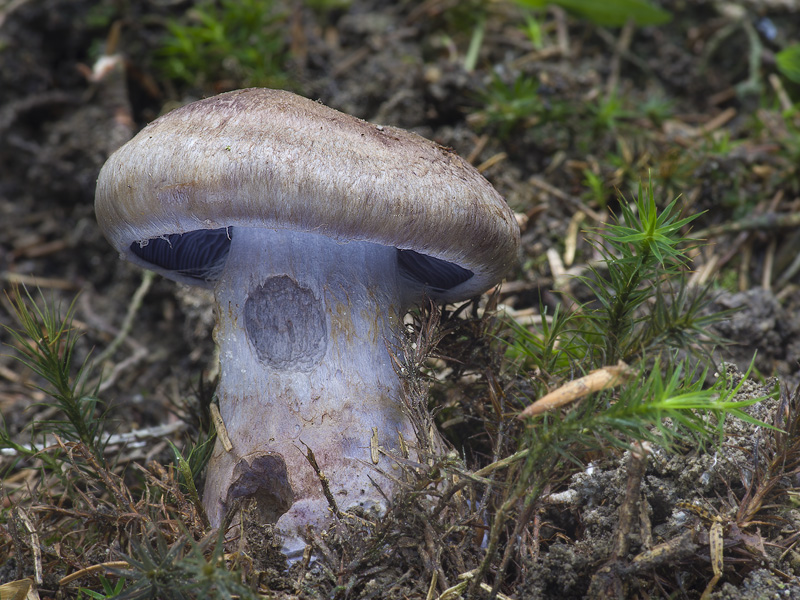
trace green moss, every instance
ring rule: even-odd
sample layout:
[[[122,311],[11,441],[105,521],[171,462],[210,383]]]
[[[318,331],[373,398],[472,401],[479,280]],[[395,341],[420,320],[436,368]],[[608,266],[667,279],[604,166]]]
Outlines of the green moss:
[[[210,86],[227,88],[257,86],[284,87],[288,79],[285,69],[285,63],[288,56],[288,46],[284,38],[286,14],[278,10],[272,1],[248,0],[204,0],[192,7],[180,19],[169,21],[162,47],[156,52],[156,63],[165,78],[198,87]]]

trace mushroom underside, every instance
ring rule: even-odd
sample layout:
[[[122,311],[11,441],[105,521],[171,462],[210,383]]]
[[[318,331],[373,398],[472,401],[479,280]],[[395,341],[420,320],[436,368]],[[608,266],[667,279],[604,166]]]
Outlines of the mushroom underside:
[[[190,279],[213,283],[218,277],[228,255],[234,233],[234,227],[197,230],[182,234],[169,234],[159,238],[134,242],[130,246],[131,252],[140,259],[163,270],[177,273]],[[416,287],[422,286],[428,293],[442,293],[463,283],[473,277],[473,272],[454,263],[411,250],[412,249],[396,249],[398,267],[400,276]]]

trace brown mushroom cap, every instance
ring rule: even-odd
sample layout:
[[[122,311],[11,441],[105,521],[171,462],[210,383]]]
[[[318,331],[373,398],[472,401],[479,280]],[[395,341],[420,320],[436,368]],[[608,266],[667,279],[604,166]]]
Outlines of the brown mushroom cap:
[[[180,274],[150,263],[132,249],[138,245],[177,234],[234,227],[258,227],[320,233],[342,242],[353,240],[366,241],[407,250],[450,263],[473,273],[468,279],[434,295],[448,302],[469,297],[494,285],[516,261],[520,234],[513,214],[498,192],[470,165],[449,149],[404,130],[369,123],[289,92],[265,89],[247,89],[226,93],[183,106],[155,120],[109,158],[98,177],[96,196],[96,217],[107,238],[126,259],[177,280],[198,283]]]

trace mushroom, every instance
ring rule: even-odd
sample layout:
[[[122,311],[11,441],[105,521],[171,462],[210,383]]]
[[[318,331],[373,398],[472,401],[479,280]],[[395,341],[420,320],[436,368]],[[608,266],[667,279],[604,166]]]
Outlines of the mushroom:
[[[218,526],[237,500],[252,498],[260,518],[275,523],[289,555],[301,552],[306,525],[323,526],[332,518],[319,476],[306,457],[310,448],[339,508],[385,509],[385,498],[392,494],[391,463],[387,456],[415,438],[401,400],[400,384],[388,348],[400,342],[406,308],[424,295],[446,302],[474,297],[498,282],[516,261],[520,234],[511,209],[485,179],[453,151],[404,130],[371,124],[286,91],[246,88],[185,105],[155,120],[109,158],[98,177],[96,196],[96,218],[109,241],[126,260],[180,282],[214,289],[221,370],[217,398],[232,448],[226,449],[218,438],[207,472],[204,502],[211,523]],[[385,454],[374,456],[375,441]]]

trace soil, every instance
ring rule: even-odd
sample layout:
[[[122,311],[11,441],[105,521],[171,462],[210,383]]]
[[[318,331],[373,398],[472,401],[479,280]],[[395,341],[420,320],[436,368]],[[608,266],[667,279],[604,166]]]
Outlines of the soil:
[[[603,177],[605,198],[613,209],[616,185],[627,195],[633,177],[646,176],[647,156],[658,155],[657,169],[670,170],[669,156],[697,150],[695,131],[729,110],[719,129],[742,144],[733,152],[701,155],[688,172],[666,179],[665,199],[682,194],[693,212],[706,211],[694,227],[709,230],[765,212],[798,213],[798,166],[774,148],[789,135],[747,84],[768,90],[771,80],[748,71],[753,31],[762,48],[757,71],[774,74],[774,54],[789,40],[800,38],[800,6],[792,1],[660,2],[675,18],[659,27],[601,28],[556,9],[543,13],[549,35],[545,50],[535,48],[524,32],[522,10],[514,3],[445,0],[407,1],[351,0],[324,9],[285,6],[286,87],[342,111],[373,122],[411,129],[469,158],[508,201],[523,223],[520,264],[501,291],[500,302],[521,315],[558,302],[552,292],[557,278],[546,252],[561,254],[576,214],[608,214],[587,194],[586,169]],[[76,348],[76,364],[103,351],[123,331],[121,345],[102,362],[108,423],[119,432],[177,423],[176,441],[184,441],[206,427],[204,411],[216,378],[211,295],[158,278],[149,283],[138,268],[119,260],[96,225],[93,204],[95,178],[108,155],[148,122],[174,106],[242,85],[235,77],[179,82],[166,79],[155,58],[170,20],[181,17],[191,4],[181,0],[7,0],[0,2],[0,282],[6,291],[19,283],[66,309],[77,295],[73,325],[83,334]],[[751,524],[737,511],[761,454],[778,443],[766,429],[730,424],[721,448],[667,454],[656,447],[649,451],[626,556],[609,559],[634,461],[629,453],[599,457],[578,469],[530,518],[499,592],[513,598],[661,597],[697,598],[712,575],[709,541],[715,521],[724,525],[725,568],[711,598],[800,598],[800,556],[795,549],[800,513],[784,496],[777,524]],[[279,597],[435,598],[459,582],[457,576],[478,567],[486,541],[481,542],[487,515],[474,511],[467,496],[452,499],[452,530],[411,519],[419,508],[413,499],[387,516],[390,542],[378,557],[358,553],[347,534],[335,530],[317,540],[318,560],[286,568],[265,532],[254,526],[248,535],[259,584]],[[701,274],[713,259],[726,258],[736,285],[718,285],[716,307],[740,309],[718,327],[733,344],[716,350],[717,368],[740,378],[752,361],[761,382],[748,384],[738,398],[759,397],[783,388],[782,398],[755,408],[757,417],[771,423],[799,401],[792,392],[800,380],[800,279],[769,277],[771,264],[787,268],[798,251],[796,225],[716,232],[698,252],[692,269]],[[672,116],[655,125],[622,120],[625,128],[646,128],[640,147],[624,148],[608,129],[589,134],[578,125],[540,117],[516,122],[507,133],[485,124],[485,93],[496,79],[511,87],[519,74],[537,78],[544,108],[596,98],[614,84],[629,107],[658,97],[670,103]],[[10,352],[0,356],[0,411],[10,433],[20,436],[45,397]],[[485,435],[443,421],[460,417],[448,409],[440,413],[439,427],[475,470],[486,463]],[[487,15],[476,68],[463,67],[470,41],[481,14]],[[164,440],[152,440],[136,459],[169,462],[172,456]],[[435,399],[471,401],[463,382],[431,390]],[[0,584],[19,577],[20,556],[0,556]],[[93,69],[109,43],[122,58],[106,74]],[[635,156],[615,171],[602,158],[609,153]],[[579,239],[574,266],[592,260],[591,247]],[[0,325],[14,325],[9,300],[0,297]],[[472,361],[489,352],[486,339],[472,347]],[[123,325],[130,309],[136,317],[129,332]],[[131,302],[138,288],[146,293],[138,305]],[[800,485],[797,480],[780,483],[787,491]],[[608,585],[597,577],[607,567]],[[465,328],[460,337],[477,339]],[[2,343],[13,343],[0,329]]]

